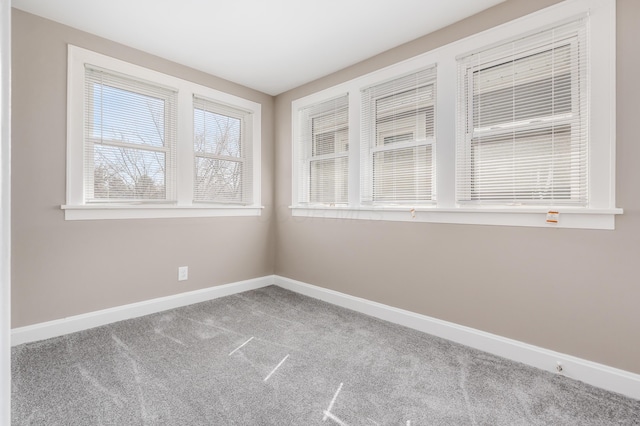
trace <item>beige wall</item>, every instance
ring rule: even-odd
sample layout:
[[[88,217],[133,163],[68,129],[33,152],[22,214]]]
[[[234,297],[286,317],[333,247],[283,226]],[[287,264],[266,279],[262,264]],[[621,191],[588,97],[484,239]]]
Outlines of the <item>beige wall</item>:
[[[640,1],[618,0],[617,181],[617,203],[626,213],[616,219],[616,231],[556,229],[300,218],[293,218],[287,207],[291,202],[291,101],[517,17],[558,1],[511,0],[473,17],[344,70],[276,97],[276,274],[460,324],[634,372],[640,374],[640,271],[640,168],[638,164],[640,153],[636,128],[640,88],[637,77],[640,66],[637,43],[640,38]]]
[[[13,14],[12,99],[13,105],[12,218],[13,245],[12,256],[12,327],[18,327],[173,294],[273,274],[273,209],[273,97],[261,93],[14,9]],[[65,203],[66,119],[66,96],[67,42],[76,45],[239,96],[262,104],[262,202],[266,207],[262,217],[130,220],[65,221],[60,205]],[[189,265],[189,281],[177,283],[177,267]]]

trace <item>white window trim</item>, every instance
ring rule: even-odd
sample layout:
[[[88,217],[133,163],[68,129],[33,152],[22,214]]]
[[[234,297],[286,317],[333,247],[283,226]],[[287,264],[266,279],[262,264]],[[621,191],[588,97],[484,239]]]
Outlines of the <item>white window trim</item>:
[[[241,216],[260,216],[263,208],[261,202],[261,104],[207,87],[75,46],[68,45],[67,116],[67,187],[66,204],[62,205],[67,220],[120,219],[150,218]],[[93,203],[89,204],[84,202],[84,159],[83,155],[84,121],[84,83],[85,67],[87,63],[99,67],[173,88],[178,91],[177,202],[140,204],[130,203]],[[240,109],[249,111],[252,117],[253,183],[253,202],[249,205],[225,205],[201,203],[193,203],[193,182],[194,160],[193,135],[193,94]]]
[[[615,196],[615,105],[616,88],[615,73],[615,2],[608,0],[568,0],[563,2],[396,64],[293,101],[292,106],[292,148],[295,160],[298,148],[299,132],[296,116],[299,109],[345,93],[349,95],[350,137],[349,166],[349,206],[303,206],[296,201],[299,179],[294,166],[292,179],[293,197],[291,209],[294,216],[329,218],[518,226],[595,229],[614,229],[616,216],[624,212],[616,207]],[[457,204],[455,197],[456,106],[457,90],[456,84],[457,68],[456,57],[565,20],[577,17],[589,13],[590,63],[591,98],[599,101],[590,103],[590,116],[599,118],[591,120],[589,178],[589,207],[555,206],[473,206]],[[436,182],[437,204],[433,206],[366,206],[361,203],[359,183],[360,170],[359,157],[361,89],[430,65],[437,64],[436,135],[438,146],[436,152]],[[557,224],[547,221],[548,211],[560,212]]]

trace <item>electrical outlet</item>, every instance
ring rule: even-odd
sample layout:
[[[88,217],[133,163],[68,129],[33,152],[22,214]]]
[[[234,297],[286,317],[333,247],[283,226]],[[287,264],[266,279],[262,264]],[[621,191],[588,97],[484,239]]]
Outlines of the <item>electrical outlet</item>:
[[[183,266],[178,268],[178,281],[183,281],[188,279],[188,266]]]

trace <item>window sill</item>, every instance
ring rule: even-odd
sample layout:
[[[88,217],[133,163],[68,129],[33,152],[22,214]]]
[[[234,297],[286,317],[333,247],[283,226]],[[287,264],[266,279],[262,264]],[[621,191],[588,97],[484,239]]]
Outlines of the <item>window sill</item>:
[[[623,210],[618,208],[606,209],[593,209],[570,207],[513,207],[509,206],[501,207],[469,207],[451,208],[398,206],[398,207],[355,207],[337,206],[333,207],[325,206],[292,206],[291,210],[294,217],[393,221],[462,224],[513,226],[556,228],[596,229],[611,230],[615,229],[615,216],[622,214]],[[547,223],[547,213],[551,210],[558,212],[558,223]]]
[[[137,219],[160,218],[178,218],[211,217],[250,216],[260,216],[264,207],[258,206],[191,205],[185,206],[158,204],[139,204],[135,205],[123,204],[111,204],[109,205],[62,205],[61,208],[65,213],[65,220],[91,220],[114,219]]]

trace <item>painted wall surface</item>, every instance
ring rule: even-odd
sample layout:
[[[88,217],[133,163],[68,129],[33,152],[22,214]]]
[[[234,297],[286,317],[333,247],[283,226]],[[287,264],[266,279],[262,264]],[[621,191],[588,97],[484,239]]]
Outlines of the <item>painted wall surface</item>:
[[[276,97],[276,274],[496,334],[640,374],[640,310],[637,305],[640,298],[640,194],[638,190],[640,146],[637,142],[637,117],[640,110],[638,72],[640,65],[637,42],[640,38],[640,3],[635,0],[619,0],[617,13],[617,203],[626,213],[616,218],[616,231],[556,229],[307,218],[293,217],[288,207],[291,203],[291,101],[519,17],[557,2],[553,0],[537,1],[511,0],[472,17],[341,71]]]
[[[14,9],[13,16],[12,94],[13,98],[12,226],[13,238],[12,261],[12,327],[18,327],[183,292],[272,274],[274,262],[273,206],[273,97],[162,59]],[[265,207],[262,217],[75,221],[65,221],[60,205],[65,204],[66,154],[66,97],[67,43],[72,44],[251,100],[262,104],[262,202]],[[189,280],[178,283],[177,267],[189,265]]]
[[[0,310],[0,373],[0,424],[10,424],[11,406],[11,368],[10,329],[11,323],[10,314],[11,310],[10,303],[10,268],[11,246],[10,199],[11,153],[10,109],[11,37],[11,9],[9,1],[0,1]]]

